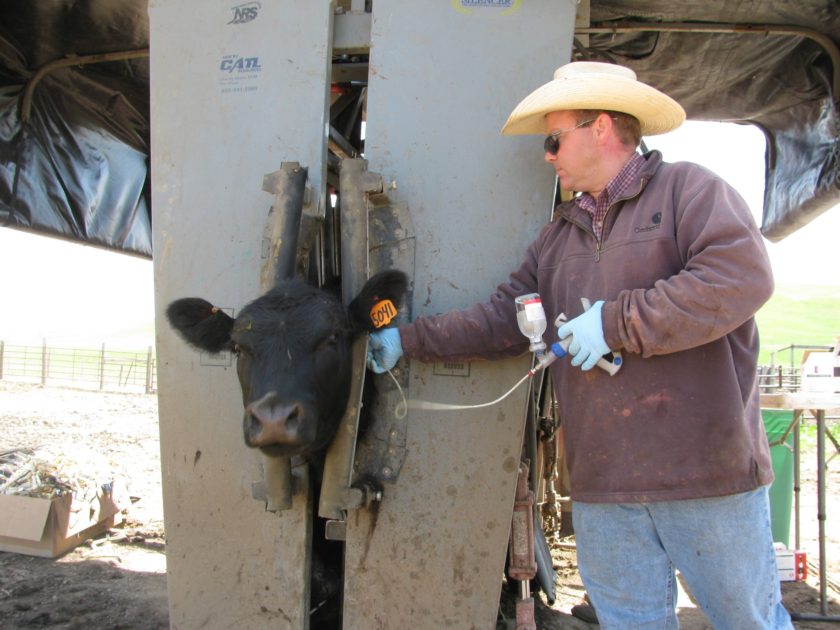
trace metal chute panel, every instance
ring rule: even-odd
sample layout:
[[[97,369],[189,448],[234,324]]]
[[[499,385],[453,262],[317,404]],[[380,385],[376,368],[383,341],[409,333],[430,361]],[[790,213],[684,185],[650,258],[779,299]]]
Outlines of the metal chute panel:
[[[260,293],[260,272],[272,249],[264,238],[274,196],[263,190],[264,175],[277,171],[285,161],[308,166],[311,205],[323,208],[327,117],[333,4],[327,0],[240,4],[191,0],[156,0],[150,3],[151,45],[152,162],[155,215],[154,230],[161,444],[171,624],[177,628],[305,628],[308,614],[309,495],[304,491],[296,494],[290,511],[267,513],[263,502],[252,499],[252,484],[263,479],[263,457],[245,447],[242,436],[242,406],[233,357],[227,354],[212,356],[189,349],[168,326],[162,310],[175,298],[200,295],[233,314]]]
[[[501,137],[497,131],[518,101],[552,76],[554,69],[569,60],[575,16],[575,2],[496,3],[395,0],[375,3],[373,14],[365,155],[373,170],[395,185],[388,197],[410,209],[416,255],[412,310],[414,317],[467,306],[484,299],[518,266],[527,246],[548,219],[552,203],[553,173],[543,162],[540,137]],[[344,613],[344,627],[485,628],[493,626],[496,614],[520,454],[526,400],[524,388],[495,407],[463,412],[410,412],[407,420],[406,457],[396,484],[387,484],[381,506],[348,516]],[[499,397],[529,368],[524,357],[512,361],[450,365],[410,363],[409,398],[464,404],[484,402]]]

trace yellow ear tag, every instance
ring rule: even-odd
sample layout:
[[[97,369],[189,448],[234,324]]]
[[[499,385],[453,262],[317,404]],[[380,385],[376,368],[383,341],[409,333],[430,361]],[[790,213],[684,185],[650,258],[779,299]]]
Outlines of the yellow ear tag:
[[[371,321],[375,328],[380,328],[390,323],[396,316],[398,312],[392,301],[386,299],[378,302],[373,306],[370,312]]]

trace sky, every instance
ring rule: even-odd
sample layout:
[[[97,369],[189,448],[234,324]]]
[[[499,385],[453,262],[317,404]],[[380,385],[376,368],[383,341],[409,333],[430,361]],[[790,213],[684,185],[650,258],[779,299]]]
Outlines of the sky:
[[[153,274],[152,261],[7,228],[0,228],[0,263],[2,270],[2,307],[0,311],[0,339],[10,344],[40,344],[45,338],[51,346],[99,347],[103,342],[114,349],[141,349],[154,344]],[[757,128],[745,125],[689,122],[674,132],[645,139],[648,147],[662,150],[666,161],[690,160],[699,163],[716,172],[736,188],[745,199],[760,224],[764,182],[764,137]],[[765,241],[770,255],[777,284],[820,284],[840,287],[840,273],[837,258],[840,230],[840,207],[834,207],[778,244]],[[540,150],[542,139],[535,139],[535,150]]]
[[[0,316],[0,339],[9,344],[40,344],[45,338],[50,346],[75,347],[99,347],[103,342],[115,350],[137,350],[154,344],[153,274],[151,261],[58,239],[7,228],[0,228],[0,266],[3,270]]]

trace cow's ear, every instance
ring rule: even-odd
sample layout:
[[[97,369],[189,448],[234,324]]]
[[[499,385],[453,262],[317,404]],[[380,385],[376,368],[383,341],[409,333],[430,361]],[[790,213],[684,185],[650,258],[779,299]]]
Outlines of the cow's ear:
[[[170,303],[166,310],[166,316],[170,324],[187,343],[199,349],[214,353],[227,349],[230,345],[230,335],[234,319],[207,301],[200,298],[181,298]]]
[[[377,274],[370,278],[348,308],[352,324],[355,329],[369,332],[387,326],[397,314],[406,292],[408,284],[408,278],[403,272],[395,270],[388,270]]]

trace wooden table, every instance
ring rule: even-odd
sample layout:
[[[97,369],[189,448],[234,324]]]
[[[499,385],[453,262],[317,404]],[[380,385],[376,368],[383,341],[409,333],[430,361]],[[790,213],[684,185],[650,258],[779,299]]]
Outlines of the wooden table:
[[[800,543],[799,509],[800,469],[799,429],[805,411],[809,411],[817,423],[817,464],[819,549],[820,615],[791,612],[792,618],[796,620],[840,621],[840,616],[829,616],[827,608],[827,585],[825,556],[826,486],[825,479],[826,475],[825,440],[827,435],[834,447],[836,453],[840,453],[840,446],[834,436],[826,429],[825,420],[826,410],[840,408],[840,395],[828,393],[806,392],[790,392],[786,393],[766,394],[760,395],[760,406],[764,409],[784,409],[793,411],[793,420],[781,438],[770,445],[784,444],[792,431],[794,436],[794,469],[795,545],[798,550]]]

